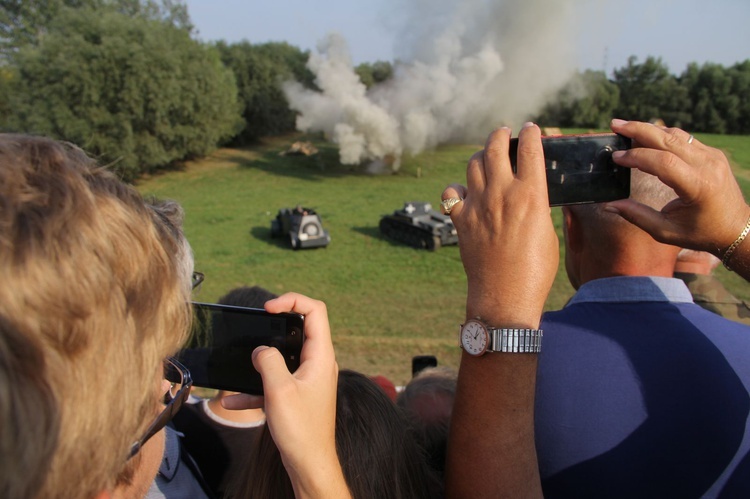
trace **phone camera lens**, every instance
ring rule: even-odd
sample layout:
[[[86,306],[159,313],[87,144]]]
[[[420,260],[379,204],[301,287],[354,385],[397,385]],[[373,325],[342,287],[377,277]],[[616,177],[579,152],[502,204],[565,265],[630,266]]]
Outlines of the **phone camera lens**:
[[[609,144],[598,151],[596,155],[596,159],[594,167],[595,170],[606,170],[609,164],[610,168],[614,165],[612,158],[613,149]],[[616,166],[614,169],[616,170]]]

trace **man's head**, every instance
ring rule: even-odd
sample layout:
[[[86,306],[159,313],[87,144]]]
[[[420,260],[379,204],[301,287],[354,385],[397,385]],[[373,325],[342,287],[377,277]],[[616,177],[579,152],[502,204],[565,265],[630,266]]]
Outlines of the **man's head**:
[[[604,204],[583,204],[563,207],[566,253],[565,262],[570,282],[576,289],[586,282],[597,278],[628,275],[672,276],[672,271],[679,248],[658,243],[646,233],[617,215],[604,211]],[[673,190],[664,184],[657,177],[632,169],[630,198],[658,210],[677,197]]]
[[[711,275],[713,271],[721,262],[719,258],[712,254],[707,252],[688,249],[681,249],[678,254],[674,270],[675,272],[699,274],[704,275]]]
[[[434,469],[440,473],[444,473],[448,435],[457,385],[457,373],[454,369],[445,367],[434,367],[423,370],[407,384],[397,398],[397,405],[403,409],[415,430],[418,439],[428,455],[430,462]]]
[[[218,304],[254,308],[263,308],[264,304],[268,301],[278,297],[278,295],[259,286],[243,286],[232,289],[218,300]]]
[[[162,359],[177,349],[187,333],[190,319],[189,301],[192,258],[179,226],[181,211],[174,205],[149,206],[135,190],[121,182],[111,173],[97,167],[79,148],[46,139],[19,135],[0,135],[0,272],[5,282],[0,288],[0,313],[4,335],[19,335],[38,346],[41,356],[37,369],[53,393],[59,432],[48,473],[35,477],[42,483],[40,496],[87,497],[129,482],[140,461],[138,456],[126,463],[129,450],[158,412]]]

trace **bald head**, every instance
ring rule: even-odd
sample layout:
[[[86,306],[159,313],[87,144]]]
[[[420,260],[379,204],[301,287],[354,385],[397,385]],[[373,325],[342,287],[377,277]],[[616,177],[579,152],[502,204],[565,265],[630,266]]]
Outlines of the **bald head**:
[[[566,255],[566,267],[571,283],[576,289],[582,284],[592,279],[624,275],[672,276],[675,261],[679,248],[658,243],[648,234],[616,215],[605,211],[604,204],[588,204],[564,207]],[[664,184],[656,177],[633,169],[631,179],[631,193],[630,198],[659,211],[677,196],[672,189]]]
[[[711,275],[713,271],[719,264],[721,260],[712,254],[707,252],[688,249],[681,249],[678,254],[674,271],[681,273],[690,273],[706,275]]]

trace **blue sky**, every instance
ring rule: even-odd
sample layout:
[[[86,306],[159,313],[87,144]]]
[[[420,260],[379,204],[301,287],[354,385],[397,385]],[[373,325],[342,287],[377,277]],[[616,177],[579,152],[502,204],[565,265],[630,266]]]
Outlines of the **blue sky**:
[[[661,57],[673,73],[680,74],[690,62],[714,62],[727,66],[750,58],[750,0],[578,0],[573,2],[577,21],[568,38],[559,42],[569,44],[577,56],[579,68],[604,69],[607,73],[626,64],[628,56],[636,55],[641,62],[649,55]],[[404,29],[403,7],[407,2],[429,4],[423,0],[268,0],[187,0],[189,11],[201,39],[233,42],[246,39],[253,43],[272,41],[285,41],[306,50],[314,50],[317,42],[329,32],[338,32],[347,40],[355,63],[395,59],[399,49],[396,34]]]

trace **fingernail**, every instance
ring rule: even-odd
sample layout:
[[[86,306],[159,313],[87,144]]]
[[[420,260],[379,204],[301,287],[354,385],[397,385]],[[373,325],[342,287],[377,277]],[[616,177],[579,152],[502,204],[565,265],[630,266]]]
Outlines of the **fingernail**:
[[[265,345],[260,345],[254,349],[251,355],[252,359],[255,359],[259,353],[266,349],[270,348],[269,347]]]
[[[623,126],[627,124],[629,122],[628,121],[620,119],[612,119],[611,121],[611,125],[614,126]]]
[[[523,128],[526,128],[535,126],[536,125],[532,122],[527,122],[523,124]]]
[[[617,150],[612,153],[612,157],[615,159],[618,159],[622,157],[626,154],[626,151],[622,150]]]

